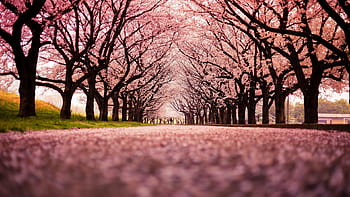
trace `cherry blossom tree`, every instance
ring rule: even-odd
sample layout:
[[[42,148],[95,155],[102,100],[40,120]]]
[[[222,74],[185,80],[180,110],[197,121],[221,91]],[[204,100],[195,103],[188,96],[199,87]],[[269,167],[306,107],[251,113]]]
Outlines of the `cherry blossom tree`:
[[[70,10],[72,5],[76,5],[80,1],[67,1],[63,0],[59,1],[33,0],[20,1],[18,0],[13,1],[1,0],[0,3],[1,17],[0,38],[5,41],[8,45],[14,56],[14,60],[17,70],[20,82],[19,90],[20,98],[20,103],[19,116],[23,117],[36,115],[35,110],[35,84],[36,72],[40,48],[47,43],[42,39],[42,34],[49,24],[51,22],[57,19],[62,15]]]
[[[73,95],[82,82],[90,76],[86,71],[87,69],[82,60],[95,44],[97,36],[100,34],[101,28],[99,27],[101,16],[104,11],[103,5],[106,1],[85,1],[79,6],[74,6],[71,12],[60,18],[60,20],[54,21],[51,25],[52,30],[49,35],[53,48],[47,51],[43,58],[49,62],[54,62],[58,64],[53,67],[48,63],[49,67],[38,72],[36,84],[40,86],[45,86],[57,91],[62,96],[62,105],[60,115],[61,118],[66,119],[70,119],[71,115],[71,104]]]
[[[260,9],[268,9],[271,13],[264,16],[270,16],[269,23],[258,17],[246,6],[237,2],[228,0],[223,2],[225,7],[229,14],[236,17],[242,15],[246,17],[247,22],[258,26],[262,29],[268,32],[277,33],[276,37],[280,37],[285,39],[285,44],[291,56],[287,57],[291,64],[298,80],[298,83],[303,93],[305,106],[304,110],[305,116],[305,123],[317,123],[317,102],[319,90],[319,86],[326,70],[336,67],[344,67],[348,70],[349,59],[346,53],[345,45],[344,32],[339,31],[338,25],[322,10],[321,6],[314,1],[296,1],[292,3],[287,1],[283,1],[272,3],[265,1],[259,2]],[[296,45],[305,45],[305,51],[299,51],[295,48],[300,48]],[[303,53],[305,58],[299,56]],[[291,44],[290,40],[295,40]],[[306,62],[307,66],[302,65]],[[272,40],[274,37],[270,37]]]
[[[167,93],[168,83],[171,82],[173,77],[168,66],[166,69],[163,65],[159,65],[159,69],[152,69],[152,73],[128,85],[121,91],[121,95],[125,95],[125,97],[123,105],[126,104],[128,112],[128,120],[131,121],[143,122],[145,118],[146,119],[150,119],[153,113],[157,111],[162,106],[165,99],[167,99],[168,91]],[[125,118],[125,115],[122,116]]]
[[[122,98],[122,119],[123,121],[127,120],[127,108],[132,115],[130,108],[131,104],[128,103],[128,99],[131,103],[133,101],[128,98],[138,99],[142,99],[143,94],[150,95],[150,104],[154,99],[154,95],[161,90],[160,87],[164,84],[164,80],[159,80],[164,78],[169,73],[167,68],[169,64],[169,52],[170,52],[173,40],[172,36],[166,34],[169,32],[167,28],[155,28],[151,26],[138,30],[132,39],[132,42],[128,41],[129,37],[123,37],[121,48],[124,54],[118,61],[119,70],[124,67],[124,72],[120,72],[120,77],[115,82],[112,89],[111,95],[113,102],[113,120],[118,120],[119,98]],[[143,107],[139,106],[141,108],[145,108],[148,104],[144,102]],[[152,91],[155,94],[151,95]],[[158,85],[153,83],[159,83]]]
[[[121,89],[125,87],[129,84],[143,77],[153,69],[158,70],[155,66],[163,59],[166,53],[167,49],[162,53],[160,48],[169,48],[168,44],[171,37],[167,40],[163,39],[162,43],[156,40],[165,35],[161,35],[167,30],[167,26],[161,25],[160,21],[154,21],[155,17],[162,18],[153,12],[163,4],[163,1],[142,2],[134,1],[125,1],[123,5],[122,1],[119,5],[111,3],[114,6],[122,6],[111,10],[115,17],[112,21],[107,21],[102,24],[105,33],[100,35],[99,40],[95,45],[94,49],[89,51],[88,56],[83,58],[87,61],[89,77],[87,87],[82,87],[87,94],[88,99],[95,98],[99,107],[100,115],[99,120],[108,120],[108,111],[109,101],[112,97],[114,103],[113,116],[113,120],[117,120],[120,117],[116,114],[119,110],[119,98]],[[157,53],[153,54],[154,60],[149,51],[155,51],[159,48],[160,49]],[[86,102],[92,105],[92,102]],[[86,107],[91,109],[93,107]]]

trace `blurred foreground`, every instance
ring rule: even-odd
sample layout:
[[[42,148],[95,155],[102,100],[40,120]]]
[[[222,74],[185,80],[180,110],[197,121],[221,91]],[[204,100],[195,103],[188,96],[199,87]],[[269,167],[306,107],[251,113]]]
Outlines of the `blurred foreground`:
[[[0,197],[30,196],[171,196],[350,196],[350,133],[296,129],[264,128],[236,128],[193,126],[156,126],[148,127],[62,130],[40,131],[20,133],[12,132],[0,134]]]

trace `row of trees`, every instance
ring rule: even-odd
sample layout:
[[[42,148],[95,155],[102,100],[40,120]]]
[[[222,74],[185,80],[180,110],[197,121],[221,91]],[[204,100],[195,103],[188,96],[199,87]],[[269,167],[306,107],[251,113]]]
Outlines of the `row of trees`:
[[[330,85],[332,89],[341,89],[345,79],[350,69],[349,55],[350,45],[350,27],[349,23],[350,11],[350,5],[344,1],[308,0],[289,1],[285,0],[273,1],[264,0],[260,1],[234,1],[228,0],[204,1],[197,1],[193,0],[189,6],[196,15],[195,19],[201,31],[197,31],[198,38],[179,44],[180,51],[187,60],[183,62],[183,79],[181,83],[186,87],[186,91],[177,99],[173,103],[174,108],[185,114],[187,123],[235,123],[246,124],[245,114],[247,110],[248,118],[248,123],[256,124],[256,107],[258,102],[262,102],[262,122],[265,124],[269,123],[269,109],[271,105],[275,104],[276,123],[285,123],[285,101],[287,96],[299,89],[304,99],[304,123],[318,123],[318,98],[320,86]],[[334,80],[342,83],[329,82]]]
[[[0,6],[1,14],[0,18],[1,24],[0,31],[2,60],[6,60],[7,64],[1,67],[1,75],[11,75],[20,81],[19,93],[20,97],[20,105],[19,116],[35,116],[35,86],[42,86],[50,88],[60,93],[63,102],[60,114],[61,118],[70,119],[71,115],[71,104],[73,95],[78,89],[83,91],[86,96],[86,116],[88,120],[95,120],[94,103],[98,104],[100,120],[108,120],[109,105],[113,107],[112,120],[119,120],[119,111],[122,111],[122,120],[142,121],[145,115],[150,114],[160,106],[164,97],[165,86],[170,82],[172,77],[169,71],[171,46],[174,40],[173,27],[164,22],[168,17],[162,13],[166,8],[164,0],[147,1],[137,0],[61,0],[49,1],[45,0],[19,1],[0,0]],[[15,67],[6,67],[13,58]]]

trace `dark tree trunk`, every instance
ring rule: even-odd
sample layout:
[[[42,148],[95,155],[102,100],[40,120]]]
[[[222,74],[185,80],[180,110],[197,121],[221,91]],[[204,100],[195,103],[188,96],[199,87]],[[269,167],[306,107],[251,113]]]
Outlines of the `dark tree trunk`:
[[[108,121],[108,101],[105,97],[103,100],[102,98],[102,101],[99,107],[100,112],[99,119],[99,120],[104,121]]]
[[[212,106],[210,106],[209,111],[208,118],[209,116],[208,120],[209,118],[209,123],[211,124],[215,123],[215,119],[214,112],[212,111],[214,111]]]
[[[304,123],[318,123],[318,89],[311,91],[304,93]]]
[[[35,75],[32,75],[28,73],[28,75],[20,76],[20,85],[19,89],[20,101],[20,105],[19,112],[18,116],[21,117],[36,116],[35,107]]]
[[[239,102],[238,105],[238,122],[239,124],[243,124],[247,123],[245,121],[246,105],[244,101],[243,102]]]
[[[285,104],[286,96],[282,94],[278,94],[276,90],[275,101],[275,108],[276,124],[284,124],[286,123],[285,108]]]
[[[186,113],[185,116],[185,120],[186,124],[191,125],[195,124],[194,123],[194,116],[192,112],[188,112],[190,113]]]
[[[143,118],[144,110],[142,109],[138,109],[140,110],[136,110],[139,112],[135,113],[135,121],[138,122],[142,123],[143,122]]]
[[[227,104],[226,107],[227,108],[226,112],[225,116],[226,114],[226,119],[225,124],[231,124],[232,118],[232,106],[229,104]]]
[[[90,91],[89,94],[87,96],[86,106],[85,110],[86,114],[86,119],[89,120],[95,120],[94,109],[94,96],[90,94]]]
[[[43,31],[43,25],[35,20],[33,20],[40,11],[44,5],[46,1],[37,1],[32,5],[27,7],[26,11],[22,12],[16,10],[18,16],[15,20],[11,28],[11,33],[6,32],[1,26],[0,36],[3,40],[9,44],[12,49],[16,66],[19,76],[20,83],[19,87],[20,103],[18,116],[21,117],[36,116],[35,105],[35,84],[37,64],[38,60],[40,47],[42,46],[41,39],[41,34]],[[22,32],[25,25],[28,27],[31,34],[31,38],[25,38],[30,40],[27,46],[29,46],[27,56],[23,50],[22,45],[24,41],[22,37],[23,36]],[[12,2],[8,0],[7,9],[12,6]],[[4,4],[3,0],[1,4]]]
[[[117,96],[114,96],[112,97],[113,103],[112,119],[114,121],[119,121],[119,110],[120,106],[119,101]]]
[[[248,101],[249,99],[248,105],[247,103],[248,119],[248,124],[256,124],[256,116],[255,118],[256,112],[256,105],[257,101],[256,103],[254,96],[255,98],[255,94],[253,94],[249,97]]]
[[[248,114],[248,124],[256,124],[256,116],[255,118],[256,110],[256,104],[255,102],[250,104],[249,104],[247,108]]]
[[[63,100],[62,106],[60,112],[60,118],[65,119],[70,119],[71,117],[71,103],[73,95],[69,90],[68,92],[64,92],[62,96],[62,100]]]
[[[223,124],[226,122],[226,116],[227,118],[226,113],[225,107],[220,107],[219,110],[220,115],[219,113],[220,122],[218,123]]]
[[[123,106],[122,104],[122,121],[127,121],[127,97],[128,96],[124,95],[122,97]]]
[[[262,97],[262,124],[269,124],[269,110],[271,105],[270,104],[272,99],[270,99],[269,90],[268,86],[266,81],[265,80],[261,83]]]
[[[134,119],[134,121],[138,122],[142,122],[143,116],[144,115],[140,113],[144,113],[141,111],[143,110],[139,108],[135,111],[134,111],[133,115]]]
[[[37,61],[39,53],[39,46],[34,46],[40,42],[37,37],[33,37],[32,52],[30,57],[25,57],[20,47],[18,51],[14,49],[15,60],[20,79],[19,94],[20,96],[19,117],[23,117],[36,116],[35,105],[35,92],[36,84],[35,86],[36,74],[36,69]],[[35,36],[41,36],[40,35]]]
[[[71,119],[71,104],[73,95],[76,89],[80,84],[73,84],[73,78],[72,80],[73,74],[73,69],[74,63],[73,63],[70,61],[66,61],[67,63],[66,68],[65,79],[66,77],[64,91],[62,95],[62,105],[60,113],[60,118],[65,119]]]
[[[256,124],[256,116],[255,118],[256,112],[256,105],[257,101],[255,100],[256,98],[255,90],[256,88],[256,82],[252,80],[250,83],[249,94],[249,96],[247,100],[249,102],[247,102],[248,120],[248,124]]]
[[[269,124],[269,108],[270,110],[269,102],[270,98],[269,100],[269,96],[265,96],[264,94],[263,100],[262,113],[262,124]]]
[[[94,75],[93,75],[88,78],[88,80],[89,88],[86,95],[87,96],[86,107],[85,109],[86,113],[86,119],[89,120],[95,120],[94,107],[94,90],[96,81],[95,80],[96,76]]]
[[[246,107],[243,105],[239,105],[238,108],[238,123],[241,124],[245,124],[245,113]]]

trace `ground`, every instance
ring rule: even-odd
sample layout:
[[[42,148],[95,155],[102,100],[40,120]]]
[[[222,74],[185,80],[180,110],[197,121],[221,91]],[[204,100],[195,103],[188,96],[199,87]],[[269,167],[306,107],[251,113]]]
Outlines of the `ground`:
[[[109,196],[174,196],[178,197],[197,196],[350,196],[350,133],[345,132],[295,129],[261,128],[235,128],[198,126],[156,126],[145,127],[35,131],[22,133],[14,132],[0,134],[0,197],[31,196],[82,196],[86,197]]]

